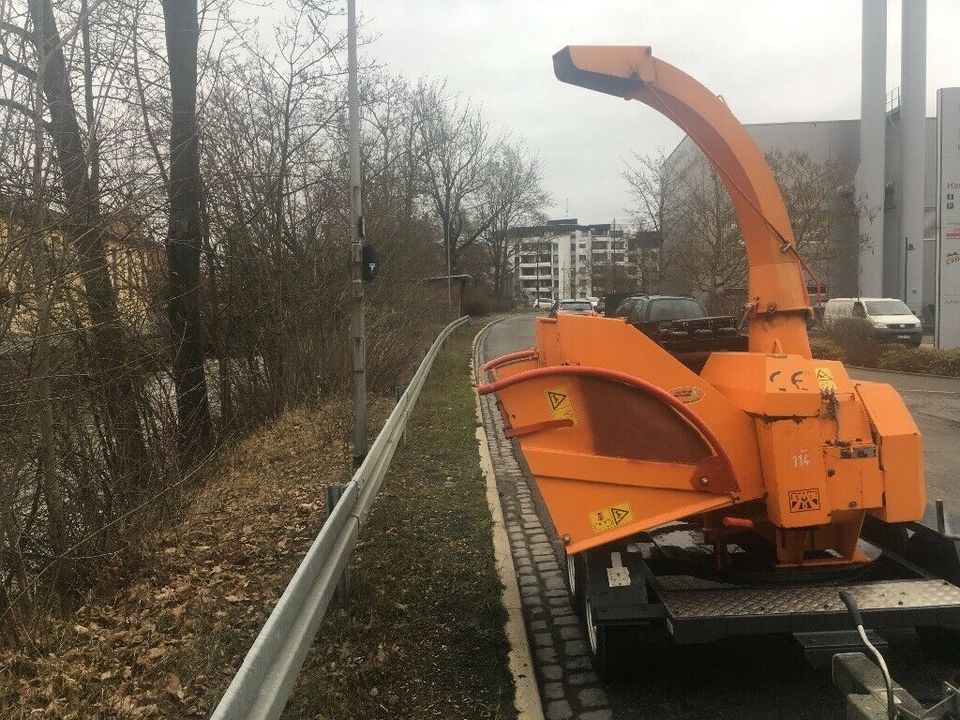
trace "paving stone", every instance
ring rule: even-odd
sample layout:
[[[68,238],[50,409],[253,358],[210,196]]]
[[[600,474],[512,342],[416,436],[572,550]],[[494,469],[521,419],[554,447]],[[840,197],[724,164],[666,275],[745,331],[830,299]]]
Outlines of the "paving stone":
[[[544,595],[549,598],[565,597],[569,594],[567,589],[562,583],[558,588],[548,589],[544,592]]]
[[[569,678],[569,681],[571,685],[579,686],[598,682],[596,675],[591,670],[586,672],[572,673]]]
[[[548,597],[547,601],[550,606],[554,608],[560,608],[568,605],[568,601],[565,593],[563,596],[553,597]]]
[[[575,640],[566,640],[564,643],[564,654],[570,657],[575,657],[585,655],[589,652],[589,649],[586,641],[581,639]]]
[[[578,670],[589,670],[592,666],[589,657],[580,657],[568,659],[564,662],[564,668],[569,672],[574,672]]]
[[[539,594],[539,591],[537,587],[530,586],[526,587],[521,587],[520,592],[522,597],[532,597]]]
[[[545,630],[547,626],[546,621],[542,620],[538,620],[530,623],[530,630],[533,631]]]
[[[596,710],[579,714],[579,720],[612,720],[613,716],[611,709],[607,708],[607,709]]]
[[[565,700],[556,700],[548,703],[545,713],[546,720],[569,720],[573,715],[569,702]]]
[[[566,584],[565,579],[561,577],[558,573],[553,573],[549,572],[542,572],[541,577],[545,587],[548,591],[553,590],[561,590],[566,592]]]
[[[527,586],[536,585],[538,581],[536,576],[531,574],[521,573],[520,578],[519,584],[522,586]]]
[[[561,640],[582,639],[580,628],[574,625],[559,628],[558,633]]]
[[[577,697],[579,701],[583,706],[590,708],[609,705],[606,694],[601,688],[594,687],[592,688],[586,688],[578,692]]]
[[[553,618],[555,626],[575,626],[579,625],[579,619],[574,614],[565,614],[563,615],[558,615]]]
[[[535,644],[539,647],[545,647],[552,646],[553,642],[553,638],[550,633],[544,632],[537,632],[534,636]]]
[[[556,654],[556,650],[552,647],[544,647],[536,650],[536,654],[537,662],[544,664],[556,663],[557,659]]]
[[[530,538],[532,543],[549,543],[549,539],[547,537],[544,533],[535,534]]]
[[[555,664],[545,664],[540,667],[540,672],[545,681],[557,681],[561,679],[563,674],[560,666]]]
[[[563,698],[565,690],[561,682],[546,682],[543,687],[543,697],[549,700],[554,700]]]

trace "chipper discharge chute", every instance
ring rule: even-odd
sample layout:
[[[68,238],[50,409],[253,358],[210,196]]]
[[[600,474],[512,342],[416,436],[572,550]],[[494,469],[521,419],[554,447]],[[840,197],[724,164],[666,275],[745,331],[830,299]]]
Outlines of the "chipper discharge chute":
[[[839,362],[812,359],[806,325],[811,312],[806,280],[782,196],[761,152],[721,98],[678,69],[653,57],[649,47],[567,47],[554,56],[555,73],[563,81],[651,105],[679,125],[702,150],[730,194],[743,236],[749,272],[745,336],[739,349],[706,341],[698,348],[696,327],[679,353],[621,319],[564,315],[535,319],[536,347],[488,362],[492,380],[479,391],[497,394],[508,437],[516,439],[567,551],[571,590],[584,611],[591,647],[601,664],[622,625],[666,628],[677,642],[701,642],[733,634],[792,632],[815,654],[843,647],[849,623],[836,591],[850,590],[871,628],[899,625],[960,627],[960,564],[955,541],[919,524],[925,509],[922,444],[916,424],[896,391],[890,385],[853,381]]]

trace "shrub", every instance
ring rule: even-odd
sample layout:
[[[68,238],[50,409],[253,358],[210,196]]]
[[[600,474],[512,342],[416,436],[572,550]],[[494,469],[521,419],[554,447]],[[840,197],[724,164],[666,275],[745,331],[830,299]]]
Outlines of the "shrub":
[[[927,347],[912,348],[900,347],[886,349],[878,360],[877,367],[884,369],[905,372],[960,377],[960,349],[938,349]]]
[[[866,320],[859,318],[843,318],[832,324],[828,331],[828,336],[842,351],[845,360],[851,364],[875,367],[880,356],[881,348],[876,339],[874,327]]]
[[[844,355],[842,350],[830,337],[823,335],[810,335],[810,342],[813,357],[818,359],[833,360],[844,360]]]

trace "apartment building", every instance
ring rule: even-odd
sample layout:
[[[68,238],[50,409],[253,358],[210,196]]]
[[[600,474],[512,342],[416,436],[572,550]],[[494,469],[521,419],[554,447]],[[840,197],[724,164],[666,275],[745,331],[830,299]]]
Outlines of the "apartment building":
[[[575,217],[548,221],[542,225],[514,229],[517,244],[514,259],[514,266],[518,297],[526,297],[528,303],[545,305],[559,298],[602,296],[606,291],[636,288],[638,272],[637,263],[630,249],[623,229],[612,223],[581,225]]]

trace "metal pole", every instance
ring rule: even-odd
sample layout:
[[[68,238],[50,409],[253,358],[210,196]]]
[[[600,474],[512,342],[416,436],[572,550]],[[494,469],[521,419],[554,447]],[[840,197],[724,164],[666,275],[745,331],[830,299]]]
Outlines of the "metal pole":
[[[353,408],[354,412],[353,449],[354,463],[357,467],[367,453],[367,409],[365,363],[365,335],[364,292],[362,274],[363,219],[361,205],[361,176],[359,146],[360,139],[356,8],[355,0],[347,0],[348,66],[348,100],[350,183],[351,255],[351,279],[353,303],[351,321],[353,352]]]
[[[325,497],[325,503],[328,521],[333,513],[337,505],[344,494],[347,486],[344,484],[334,483],[325,487],[324,491]],[[345,564],[342,574],[335,588],[334,599],[341,601],[347,598],[350,588],[350,570],[349,561]]]
[[[448,305],[448,311],[452,311],[452,299],[451,256],[451,244],[449,236],[450,228],[449,223],[445,223],[445,236],[447,268],[447,283]]]
[[[858,234],[867,241],[858,249],[858,296],[879,297],[884,295],[883,278],[885,170],[886,94],[886,60],[887,0],[862,0],[860,164],[855,179],[857,194],[865,204],[858,216]]]
[[[926,0],[911,0],[902,4],[901,101],[901,141],[900,148],[901,170],[901,237],[904,276],[903,299],[919,318],[922,312],[925,192],[924,188],[926,75]]]

